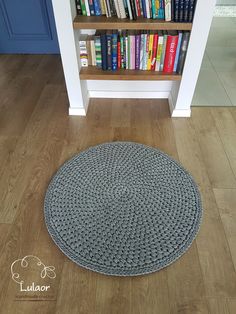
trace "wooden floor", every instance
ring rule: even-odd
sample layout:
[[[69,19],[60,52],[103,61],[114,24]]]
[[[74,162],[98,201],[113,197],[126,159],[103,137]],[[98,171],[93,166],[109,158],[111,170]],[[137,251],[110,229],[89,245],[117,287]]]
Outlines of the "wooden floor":
[[[59,56],[0,56],[0,251],[0,312],[14,314],[48,313],[119,314],[162,314],[185,313],[189,314],[202,313],[223,314],[236,313],[236,114],[236,108],[193,108],[191,119],[185,118],[171,119],[166,100],[127,100],[95,99],[91,101],[87,117],[68,117],[68,103]],[[46,189],[51,177],[62,163],[70,157],[92,145],[117,140],[135,141],[157,147],[181,162],[192,173],[200,188],[205,211],[202,225],[196,240],[184,256],[167,268],[156,273],[144,276],[129,278],[108,277],[81,268],[66,258],[54,244],[47,232],[43,216],[43,201]],[[56,266],[56,278],[44,280],[52,286],[49,293],[29,293],[19,292],[19,286],[11,278],[10,266],[13,261],[28,255],[36,255],[47,265]],[[26,273],[27,282],[34,281],[35,271]],[[39,296],[39,301],[29,301],[29,294],[33,299]]]

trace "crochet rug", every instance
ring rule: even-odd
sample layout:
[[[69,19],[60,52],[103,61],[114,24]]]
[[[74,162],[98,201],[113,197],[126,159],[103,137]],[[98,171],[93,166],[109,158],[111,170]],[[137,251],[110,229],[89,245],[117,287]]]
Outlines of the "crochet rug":
[[[198,231],[202,214],[202,209],[199,191],[190,174],[178,163],[170,157],[157,149],[132,142],[113,142],[92,147],[69,160],[60,168],[53,178],[47,189],[44,208],[46,225],[53,240],[66,256],[79,265],[91,270],[109,275],[130,276],[145,274],[157,271],[170,264],[180,257],[190,246]]]

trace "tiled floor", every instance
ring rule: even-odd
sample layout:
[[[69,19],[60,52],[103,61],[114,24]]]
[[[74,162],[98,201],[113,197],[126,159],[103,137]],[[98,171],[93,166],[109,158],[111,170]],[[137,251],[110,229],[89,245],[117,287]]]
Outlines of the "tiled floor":
[[[197,84],[192,103],[193,106],[236,106],[236,18],[216,17],[213,19],[205,53],[200,72]]]

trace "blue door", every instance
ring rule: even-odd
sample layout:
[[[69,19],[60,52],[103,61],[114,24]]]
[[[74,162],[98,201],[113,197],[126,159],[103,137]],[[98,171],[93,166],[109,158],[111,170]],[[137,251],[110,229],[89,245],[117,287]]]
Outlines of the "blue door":
[[[59,53],[59,49],[55,24],[51,0],[0,0],[0,53],[35,53],[40,54],[49,53]]]

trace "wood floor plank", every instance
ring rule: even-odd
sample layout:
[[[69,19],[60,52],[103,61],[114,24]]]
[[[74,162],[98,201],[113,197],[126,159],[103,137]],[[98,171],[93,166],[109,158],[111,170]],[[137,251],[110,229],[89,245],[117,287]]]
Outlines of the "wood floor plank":
[[[198,108],[197,111],[194,107],[192,114],[192,120],[194,125],[198,136],[198,139],[203,155],[204,162],[206,166],[208,175],[211,182],[212,187],[217,188],[232,188],[236,187],[236,180],[231,168],[226,154],[215,125],[213,118],[211,114],[211,109],[207,108]]]
[[[50,127],[50,120],[55,114],[53,110],[56,108],[60,96],[59,94],[60,88],[56,89],[55,86],[47,86],[41,96],[39,100],[33,115],[26,128],[24,135],[17,143],[15,150],[10,159],[0,180],[0,197],[1,199],[0,222],[4,222],[8,223],[13,221],[16,212],[23,192],[26,186],[28,179],[33,167],[33,162],[31,161],[37,162],[38,155],[39,155],[44,144],[43,140],[46,139],[47,131]]]
[[[0,286],[1,304],[4,304],[5,313],[10,313],[23,312],[31,313],[35,311],[39,313],[41,309],[47,313],[53,313],[56,305],[55,301],[49,300],[41,301],[37,309],[34,302],[15,301],[16,297],[20,294],[18,285],[9,277],[9,273],[7,270],[15,259],[21,258],[27,255],[35,255],[47,264],[55,266],[58,277],[51,283],[52,287],[50,294],[56,299],[60,281],[60,275],[64,260],[64,256],[55,245],[48,234],[46,228],[44,221],[43,204],[46,188],[52,176],[58,167],[61,154],[64,142],[60,140],[64,137],[66,129],[67,122],[64,118],[64,123],[58,123],[62,114],[65,109],[62,105],[53,115],[59,118],[52,121],[45,134],[46,138],[41,138],[42,142],[40,154],[34,162],[19,204],[11,231],[6,241],[4,253],[1,257],[0,264],[0,268],[5,271],[1,278]],[[35,275],[33,272],[32,277],[28,276],[32,283]],[[63,103],[62,95],[58,94],[57,105],[59,97]],[[49,284],[50,280],[47,278],[44,284]],[[52,107],[56,105],[51,102]]]
[[[215,109],[211,109],[211,113],[214,119],[217,129],[224,147],[225,151],[230,163],[232,169],[235,176],[236,178],[236,122],[233,117],[229,109],[230,108],[213,108]]]
[[[235,212],[236,204],[236,189],[214,189],[214,192],[218,208],[219,208],[221,218],[229,245],[235,269],[236,269],[236,215],[236,210]]]
[[[199,234],[196,239],[197,249],[203,276],[205,291],[205,295],[209,297],[216,297],[220,296],[227,297],[234,297],[236,293],[236,275],[227,240],[225,236],[224,230],[216,204],[213,192],[209,184],[209,180],[207,176],[206,167],[204,163],[204,158],[198,144],[199,133],[194,129],[189,121],[181,119],[175,119],[173,121],[178,152],[181,162],[187,169],[191,170],[192,175],[197,181],[200,187],[204,211],[203,219]],[[201,172],[199,173],[200,168]]]
[[[228,307],[227,300],[226,298],[207,298],[208,302],[210,311],[211,314],[230,314]]]
[[[232,299],[227,299],[228,308],[229,312],[229,314],[235,314],[236,312],[236,299],[234,298],[230,298]]]

